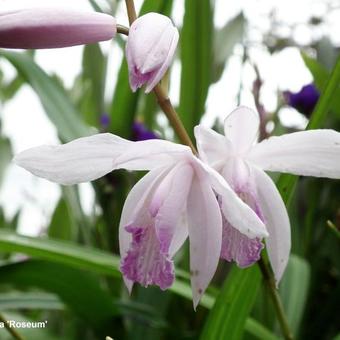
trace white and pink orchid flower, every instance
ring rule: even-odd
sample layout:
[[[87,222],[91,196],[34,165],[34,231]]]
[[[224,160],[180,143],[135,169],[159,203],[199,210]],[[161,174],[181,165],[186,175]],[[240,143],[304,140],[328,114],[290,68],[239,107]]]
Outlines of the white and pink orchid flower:
[[[130,28],[129,34],[126,46],[126,53],[129,71],[129,78],[131,88],[134,92],[146,83],[145,93],[149,93],[161,80],[169,67],[172,61],[177,45],[179,37],[178,31],[169,18],[161,14],[150,12],[140,17],[134,21]]]
[[[162,140],[151,140],[132,142],[111,134],[106,133],[78,139],[60,146],[41,146],[24,151],[15,157],[16,163],[36,175],[58,183],[67,185],[94,180],[116,169],[139,170],[151,170],[133,188],[127,197],[123,210],[119,229],[120,251],[122,259],[121,268],[127,288],[131,290],[133,283],[137,282],[145,286],[153,284],[165,290],[173,283],[175,275],[172,258],[189,234],[191,279],[194,305],[196,307],[215,272],[219,261],[222,238],[222,224],[221,209],[231,222],[243,231],[251,238],[267,237],[265,226],[253,211],[234,192],[220,175],[196,158],[188,147]],[[216,198],[217,194],[220,199],[220,205]]]
[[[30,9],[15,10],[4,12],[0,12],[0,48],[25,49],[33,49],[56,48],[93,43],[112,39],[116,34],[116,22],[114,17],[103,13],[79,11],[59,8],[34,8]]]
[[[198,125],[194,130],[201,159],[215,169],[224,177],[239,196],[252,208],[265,224],[269,235],[266,242],[269,257],[277,284],[283,275],[289,257],[291,241],[289,218],[283,201],[275,185],[271,179],[263,170],[276,171],[298,175],[334,178],[340,178],[340,133],[333,130],[313,130],[293,133],[267,139],[257,144],[259,125],[258,115],[250,109],[245,107],[239,107],[226,118],[224,127],[225,137],[210,129]],[[241,266],[248,265],[257,260],[262,247],[261,238],[249,239],[244,232],[224,214],[223,219],[223,237],[221,257],[227,260],[234,260]]]

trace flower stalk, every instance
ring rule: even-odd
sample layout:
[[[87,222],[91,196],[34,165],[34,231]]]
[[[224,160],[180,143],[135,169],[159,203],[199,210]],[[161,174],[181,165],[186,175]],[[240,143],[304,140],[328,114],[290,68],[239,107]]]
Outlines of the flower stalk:
[[[287,317],[285,313],[281,299],[279,294],[276,288],[275,281],[269,269],[267,264],[265,262],[262,257],[258,262],[262,275],[266,284],[272,300],[274,307],[283,335],[286,340],[293,340],[293,336],[288,323]]]

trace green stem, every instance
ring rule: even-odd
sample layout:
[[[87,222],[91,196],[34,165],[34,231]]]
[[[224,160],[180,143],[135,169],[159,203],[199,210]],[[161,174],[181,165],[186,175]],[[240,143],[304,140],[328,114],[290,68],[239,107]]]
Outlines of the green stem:
[[[289,326],[288,322],[283,306],[280,296],[277,290],[274,278],[268,266],[262,257],[258,262],[261,272],[266,284],[271,297],[278,320],[284,337],[287,340],[293,340],[293,336]]]
[[[15,329],[9,326],[8,322],[5,317],[1,314],[0,315],[0,320],[4,325],[4,326],[8,332],[12,335],[14,339],[21,340],[25,340]]]
[[[117,33],[122,34],[128,36],[129,32],[129,28],[125,26],[118,24],[117,25]]]
[[[183,124],[173,106],[169,98],[165,93],[161,86],[157,85],[154,89],[154,92],[157,98],[159,106],[160,106],[170,122],[179,138],[182,143],[189,146],[194,154],[197,154],[197,151],[188,134]]]

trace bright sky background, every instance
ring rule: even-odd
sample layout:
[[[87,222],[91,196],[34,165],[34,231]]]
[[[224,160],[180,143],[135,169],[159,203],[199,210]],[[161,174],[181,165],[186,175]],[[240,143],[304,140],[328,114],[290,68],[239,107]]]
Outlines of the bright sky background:
[[[250,26],[249,36],[256,46],[250,50],[251,58],[258,63],[264,82],[262,100],[268,112],[276,109],[277,103],[277,90],[288,90],[296,91],[313,79],[305,67],[296,48],[289,48],[271,57],[261,45],[262,34],[270,28],[269,14],[275,12],[278,21],[286,23],[281,32],[284,36],[290,33],[299,44],[309,44],[314,37],[326,35],[330,37],[334,45],[340,45],[340,10],[339,1],[311,0],[242,0],[216,0],[216,8],[215,25],[220,27],[242,10],[248,19]],[[21,233],[34,235],[43,231],[47,226],[51,215],[60,196],[59,186],[33,176],[24,170],[13,165],[9,168],[0,192],[0,204],[4,207],[7,217],[13,216],[20,208],[22,213],[19,223]],[[24,86],[13,99],[0,110],[3,132],[11,139],[15,153],[30,147],[42,144],[56,144],[58,141],[55,129],[44,113],[38,98],[28,86]],[[202,124],[211,125],[217,117],[223,119],[237,104],[234,99],[242,79],[243,89],[241,99],[243,105],[254,106],[251,90],[255,75],[251,68],[241,69],[240,49],[236,49],[220,81],[211,87],[207,102],[206,114]],[[66,86],[70,87],[76,75],[80,72],[81,64],[82,46],[61,49],[36,51],[36,62],[50,74],[55,73],[64,80]],[[88,0],[0,0],[0,10],[28,7],[44,6],[63,7],[91,10]],[[108,80],[107,95],[111,93],[116,80],[115,76],[123,53],[114,43],[106,42],[101,44],[103,49],[110,54],[110,73],[113,78]],[[178,62],[173,65],[172,71],[170,95],[174,103],[178,103],[179,91],[179,77],[180,67]],[[92,212],[93,196],[90,185],[84,183],[81,187],[84,209]],[[304,25],[314,15],[326,17],[326,23],[313,32]],[[175,7],[173,11],[173,18],[176,25],[181,25],[184,8],[184,0],[175,0]],[[306,123],[303,117],[293,110],[285,108],[284,115],[293,124],[303,125]],[[117,15],[117,22],[127,25],[127,19],[122,0]],[[0,61],[6,72],[7,78],[13,76],[14,70],[5,61]],[[142,0],[135,0],[137,7],[141,6]],[[290,31],[288,27],[293,25],[294,29]],[[333,10],[328,14],[330,5]]]

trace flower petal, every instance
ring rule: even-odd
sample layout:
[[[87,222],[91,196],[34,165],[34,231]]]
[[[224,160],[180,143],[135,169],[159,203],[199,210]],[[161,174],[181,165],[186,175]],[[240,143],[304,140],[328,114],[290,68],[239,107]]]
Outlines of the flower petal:
[[[232,146],[229,140],[220,134],[211,129],[206,128],[201,125],[197,125],[194,129],[196,140],[200,158],[206,163],[213,167],[216,171],[220,171],[224,165],[228,158],[228,156],[231,151]]]
[[[190,246],[190,258],[191,280],[194,309],[198,305],[199,301],[210,282],[216,270],[218,263],[221,249],[222,229],[222,221],[219,206],[214,193],[205,175],[201,173],[199,177],[195,177],[193,181],[191,190],[189,194],[187,207],[188,215],[188,222]]]
[[[206,173],[208,174],[210,183],[214,190],[220,197],[222,201],[221,208],[225,216],[231,225],[237,229],[243,234],[252,239],[256,237],[262,238],[269,236],[265,226],[261,220],[251,208],[241,200],[235,192],[231,188],[224,178],[211,168],[207,167],[204,163],[197,160]]]
[[[46,48],[55,48],[86,44],[112,39],[116,33],[116,23],[115,18],[106,14],[94,12],[86,12],[56,8],[37,8],[35,9],[25,9],[0,13],[0,47],[5,48],[37,49]]]
[[[188,163],[177,165],[167,176],[158,187],[153,196],[152,202],[150,206],[153,206],[152,212],[155,216],[155,228],[159,239],[173,239],[175,233],[176,227],[180,227],[178,223],[179,218],[186,209],[187,200],[193,177],[193,169]],[[169,244],[163,246],[161,243],[161,250],[167,253],[169,252],[169,246],[171,242]],[[156,205],[159,207],[155,209]]]
[[[252,169],[256,182],[258,198],[262,213],[270,236],[266,240],[266,245],[270,261],[274,274],[276,282],[279,283],[286,267],[289,257],[291,245],[290,223],[286,208],[276,187],[270,177],[261,170],[254,167]]]
[[[136,142],[132,142],[109,133],[105,133],[77,139],[67,144],[56,146],[42,146],[29,149],[17,155],[14,160],[18,165],[23,167],[35,175],[62,184],[69,185],[93,180],[99,178],[115,169],[124,168],[130,170],[148,170],[163,166],[191,153],[190,148],[177,144],[160,140],[151,140]]]
[[[334,178],[340,178],[340,133],[333,130],[328,130],[312,130],[288,134],[277,137],[272,137],[254,146],[247,158],[256,165],[264,170],[284,172],[299,175]]]
[[[153,89],[162,79],[166,72],[170,66],[174,57],[178,42],[179,38],[179,34],[177,29],[173,27],[172,28],[172,37],[170,45],[166,53],[166,57],[163,61],[162,65],[161,66],[157,71],[157,72],[153,74],[147,83],[147,85],[145,89],[145,94],[150,93]]]
[[[247,152],[252,145],[257,140],[259,128],[259,118],[258,114],[251,109],[243,106],[240,106],[231,113],[225,120],[224,128],[225,132],[225,136],[231,141],[236,152],[241,153]]]
[[[146,211],[148,208],[148,202],[147,200],[155,186],[165,177],[169,170],[163,168],[151,171],[144,176],[141,180],[139,180],[131,190],[125,201],[121,216],[119,228],[119,242],[120,254],[122,259],[126,256],[131,243],[132,239],[131,233],[126,231],[125,226],[130,225],[132,221],[136,218],[138,213],[144,208]],[[124,277],[124,281],[130,293],[134,282]]]

